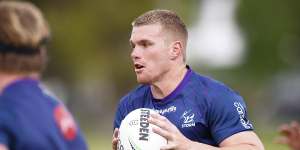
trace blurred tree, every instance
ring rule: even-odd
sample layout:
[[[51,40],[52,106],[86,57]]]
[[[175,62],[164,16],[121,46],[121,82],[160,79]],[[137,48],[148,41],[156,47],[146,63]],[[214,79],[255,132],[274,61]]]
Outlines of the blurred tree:
[[[276,0],[266,0],[262,1],[258,0],[243,0],[240,2],[239,19],[244,30],[247,36],[248,42],[248,52],[247,59],[245,64],[239,68],[241,70],[250,77],[256,78],[260,81],[267,79],[275,73],[290,66],[282,60],[280,54],[282,41],[288,37],[293,36],[300,38],[300,22],[298,14],[300,13],[300,1],[296,0],[288,0],[284,1]],[[290,49],[286,49],[283,51],[287,51]]]
[[[49,50],[50,56],[50,61],[48,69],[45,73],[46,77],[56,77],[61,79],[66,85],[68,90],[72,95],[69,105],[73,106],[75,103],[77,107],[84,107],[84,102],[89,100],[81,100],[85,97],[96,96],[91,102],[95,108],[112,111],[111,109],[123,94],[136,85],[135,78],[129,57],[130,53],[130,48],[128,42],[131,30],[131,21],[140,14],[154,8],[170,9],[176,11],[188,25],[193,23],[195,17],[201,3],[200,0],[183,1],[179,0],[150,1],[146,0],[133,0],[129,1],[115,0],[51,0],[31,0],[35,3],[44,11],[52,29],[53,37]],[[274,74],[283,70],[299,66],[299,56],[300,22],[298,15],[300,10],[300,1],[296,0],[287,0],[283,1],[277,0],[241,0],[239,6],[238,15],[238,19],[246,36],[247,41],[247,57],[243,64],[235,68],[215,70],[208,68],[201,68],[193,67],[198,71],[211,75],[237,89],[248,99],[256,98],[252,94],[270,77]],[[96,93],[107,86],[115,92]],[[90,82],[94,92],[89,93],[81,88],[87,87]],[[115,96],[101,96],[101,94],[111,94]],[[297,62],[298,65],[292,65]],[[83,82],[88,83],[86,86]],[[100,104],[96,104],[98,100]]]
[[[51,57],[48,71],[46,73],[47,76],[58,76],[65,80],[68,83],[72,83],[86,76],[94,78],[105,76],[110,76],[117,83],[127,82],[129,80],[123,80],[122,76],[126,77],[129,67],[127,58],[129,58],[129,52],[128,39],[130,31],[130,23],[136,15],[153,7],[154,3],[150,1],[136,0],[129,3],[124,1],[117,0],[103,1],[93,0],[85,1],[81,0],[69,1],[56,1],[45,1],[45,3],[40,2],[45,8],[47,17],[49,18],[53,33],[53,38],[49,52]],[[131,81],[134,79],[132,76]],[[127,83],[123,85],[129,85]]]

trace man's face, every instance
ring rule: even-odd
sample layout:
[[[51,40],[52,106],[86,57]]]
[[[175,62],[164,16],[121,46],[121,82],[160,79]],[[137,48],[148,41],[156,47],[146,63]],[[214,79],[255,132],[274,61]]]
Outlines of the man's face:
[[[137,76],[137,81],[144,84],[146,83],[150,84],[160,80],[164,75],[165,73],[169,71],[170,65],[169,48],[167,36],[168,33],[163,30],[160,24],[153,24],[147,25],[137,26],[133,27],[131,35],[130,42],[132,48],[131,57],[133,61],[134,67],[135,72]]]

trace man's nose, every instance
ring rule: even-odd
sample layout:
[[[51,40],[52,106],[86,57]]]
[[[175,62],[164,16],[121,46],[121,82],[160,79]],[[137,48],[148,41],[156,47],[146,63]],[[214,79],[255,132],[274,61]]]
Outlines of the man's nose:
[[[134,60],[140,58],[139,53],[139,51],[137,47],[135,47],[134,49],[133,47],[131,54],[131,58]]]

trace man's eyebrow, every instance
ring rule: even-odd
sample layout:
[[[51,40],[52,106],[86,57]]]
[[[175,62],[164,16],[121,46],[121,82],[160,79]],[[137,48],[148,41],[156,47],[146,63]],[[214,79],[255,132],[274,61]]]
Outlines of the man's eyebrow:
[[[136,42],[140,44],[141,43],[153,43],[149,40],[145,39],[142,39]]]
[[[129,40],[130,46],[135,46],[137,43],[138,45],[145,44],[153,44],[153,42],[147,39],[142,39],[134,42],[131,40]]]

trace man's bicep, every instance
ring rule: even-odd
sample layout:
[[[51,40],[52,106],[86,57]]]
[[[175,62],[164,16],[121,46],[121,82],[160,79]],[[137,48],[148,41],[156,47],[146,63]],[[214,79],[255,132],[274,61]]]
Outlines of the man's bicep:
[[[237,133],[243,132],[246,131],[252,131],[253,127],[249,119],[248,118],[246,105],[244,102],[243,98],[235,93],[230,91],[220,91],[216,97],[213,100],[209,108],[209,122],[211,130],[211,133],[213,137],[217,144],[219,144],[227,138]]]
[[[236,145],[245,144],[249,145],[254,146],[260,149],[264,149],[263,145],[258,136],[252,131],[244,131],[235,134],[223,140],[219,145],[221,147],[225,147],[232,146]]]

